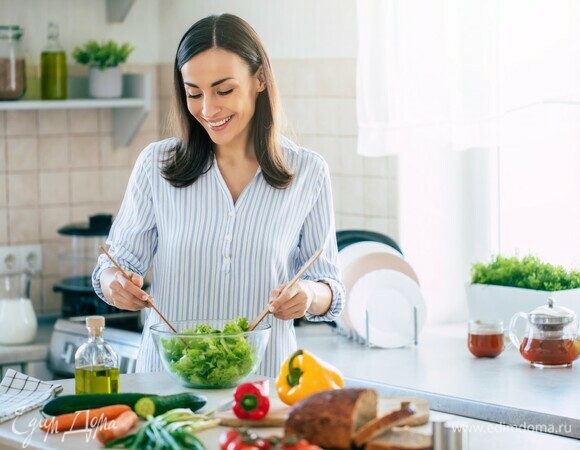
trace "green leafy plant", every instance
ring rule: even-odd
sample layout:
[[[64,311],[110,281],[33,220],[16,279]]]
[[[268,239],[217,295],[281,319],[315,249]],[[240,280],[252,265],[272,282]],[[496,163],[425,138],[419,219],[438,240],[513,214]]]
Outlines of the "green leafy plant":
[[[117,66],[121,63],[125,62],[134,49],[128,42],[120,45],[111,40],[105,41],[100,43],[95,40],[90,40],[81,47],[76,47],[73,52],[73,57],[77,63],[93,67],[97,67],[101,70]]]
[[[491,263],[487,264],[479,262],[474,264],[471,269],[472,284],[484,284],[516,287],[535,290],[554,291],[580,288],[580,272],[575,270],[568,271],[559,265],[555,266],[541,261],[538,257],[530,255],[526,256],[520,260],[516,257],[503,257],[498,255]]]

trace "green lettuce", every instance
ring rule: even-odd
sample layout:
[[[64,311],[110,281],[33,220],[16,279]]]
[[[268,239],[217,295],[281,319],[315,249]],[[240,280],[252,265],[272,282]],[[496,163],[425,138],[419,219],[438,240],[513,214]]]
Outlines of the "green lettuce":
[[[171,370],[183,380],[193,385],[210,386],[231,386],[250,373],[256,360],[255,351],[244,337],[230,336],[247,331],[248,327],[247,317],[239,317],[224,324],[223,330],[213,329],[210,325],[200,324],[192,330],[185,330],[180,334],[195,335],[201,335],[205,337],[187,338],[162,338],[161,342],[165,358]]]

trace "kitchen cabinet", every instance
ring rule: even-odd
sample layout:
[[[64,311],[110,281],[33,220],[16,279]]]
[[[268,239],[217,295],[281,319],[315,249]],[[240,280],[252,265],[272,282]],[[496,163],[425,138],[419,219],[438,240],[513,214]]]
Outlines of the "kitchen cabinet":
[[[124,74],[123,79],[123,98],[104,99],[88,98],[88,77],[69,77],[69,95],[67,100],[46,100],[28,99],[0,102],[0,111],[67,109],[107,108],[112,110],[112,128],[113,145],[118,146],[127,146],[131,142],[145,118],[151,110],[152,102],[152,83],[150,74]]]

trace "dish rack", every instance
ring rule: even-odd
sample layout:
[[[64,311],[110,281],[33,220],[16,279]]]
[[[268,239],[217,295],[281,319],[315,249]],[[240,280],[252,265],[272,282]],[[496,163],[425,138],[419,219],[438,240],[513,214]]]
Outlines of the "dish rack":
[[[368,347],[369,348],[402,348],[400,347],[380,347],[372,344],[370,337],[369,314],[368,310],[365,310],[365,336],[362,336],[354,330],[348,330],[340,326],[332,328],[333,332],[352,340],[357,343]],[[418,345],[418,310],[416,306],[413,306],[413,339],[407,344],[403,346],[414,345],[414,346]]]

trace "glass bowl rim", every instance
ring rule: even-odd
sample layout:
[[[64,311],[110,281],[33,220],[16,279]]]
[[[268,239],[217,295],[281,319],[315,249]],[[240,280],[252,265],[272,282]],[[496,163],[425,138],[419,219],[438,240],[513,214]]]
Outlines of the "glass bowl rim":
[[[149,330],[154,334],[165,336],[195,338],[219,337],[226,336],[231,337],[263,334],[270,332],[272,327],[271,324],[262,321],[254,330],[235,333],[203,334],[193,334],[175,333],[170,329],[166,323],[162,321],[150,326]],[[198,322],[199,324],[217,322],[221,322],[225,323],[233,320],[221,319],[190,319],[192,320],[171,321],[172,325],[177,328],[176,325],[190,322],[191,323]],[[163,327],[166,329],[159,329]]]

